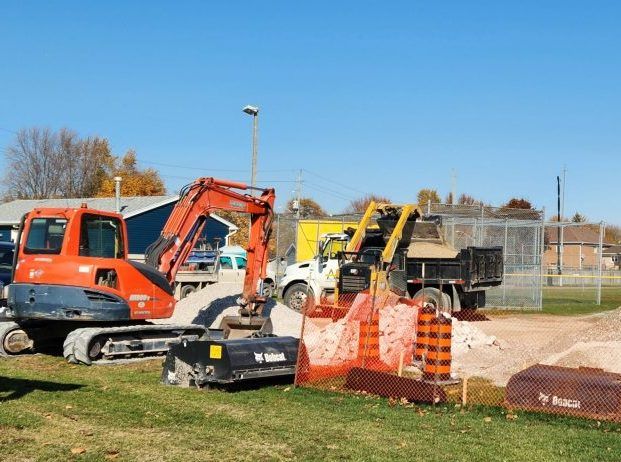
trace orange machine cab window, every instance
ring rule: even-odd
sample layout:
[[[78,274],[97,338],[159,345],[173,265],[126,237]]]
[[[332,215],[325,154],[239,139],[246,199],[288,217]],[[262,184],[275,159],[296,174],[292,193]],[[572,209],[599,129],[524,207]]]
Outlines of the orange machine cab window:
[[[79,256],[84,256],[100,258],[124,258],[124,246],[121,233],[121,224],[119,219],[112,217],[88,214],[83,214],[81,222],[81,226]]]
[[[29,254],[60,254],[67,224],[67,220],[59,218],[35,218],[31,221],[26,242],[24,249],[24,253]]]

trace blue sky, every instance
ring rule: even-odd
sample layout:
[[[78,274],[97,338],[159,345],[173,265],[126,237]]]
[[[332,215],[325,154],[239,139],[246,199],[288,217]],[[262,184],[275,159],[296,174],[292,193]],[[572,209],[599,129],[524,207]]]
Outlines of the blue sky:
[[[240,111],[245,104],[260,105],[259,181],[276,187],[281,204],[292,196],[298,169],[303,169],[303,193],[316,199],[331,212],[341,212],[350,200],[368,191],[383,194],[396,201],[412,201],[420,187],[436,187],[443,197],[451,188],[451,169],[457,171],[457,189],[497,206],[513,196],[524,196],[550,214],[555,210],[556,176],[567,166],[566,215],[579,211],[592,220],[621,224],[621,204],[617,197],[621,176],[621,53],[620,2],[460,2],[255,2],[3,2],[0,18],[0,150],[12,142],[12,132],[26,126],[71,127],[83,135],[97,134],[108,138],[116,154],[134,147],[143,166],[158,167],[171,192],[196,176],[216,176],[241,180],[249,179],[251,118]]]

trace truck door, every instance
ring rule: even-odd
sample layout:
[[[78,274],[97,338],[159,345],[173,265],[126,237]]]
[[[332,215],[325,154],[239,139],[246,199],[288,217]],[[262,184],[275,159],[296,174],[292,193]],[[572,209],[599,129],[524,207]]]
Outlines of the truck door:
[[[246,258],[239,256],[235,256],[235,261],[237,269],[236,271],[237,275],[237,281],[241,283],[244,279],[246,270],[247,263]]]
[[[218,282],[238,282],[237,274],[237,270],[234,266],[233,260],[231,256],[221,255],[219,258],[219,267]]]
[[[322,257],[319,263],[319,284],[324,289],[333,289],[336,279],[336,275],[339,263],[338,258],[338,253],[344,250],[347,244],[347,241],[343,240],[330,239],[322,249]]]

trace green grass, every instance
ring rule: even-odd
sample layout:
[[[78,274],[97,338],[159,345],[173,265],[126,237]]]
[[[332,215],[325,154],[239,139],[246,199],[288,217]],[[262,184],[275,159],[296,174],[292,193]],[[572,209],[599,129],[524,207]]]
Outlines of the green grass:
[[[501,408],[474,408],[462,410],[454,405],[432,407],[395,404],[383,399],[277,386],[234,392],[181,389],[159,385],[160,361],[120,366],[78,367],[65,364],[61,358],[38,356],[0,359],[0,461],[32,460],[180,460],[220,461],[227,460],[410,460],[441,461],[518,460],[541,461],[618,460],[621,453],[621,425],[519,412],[517,420],[508,420]],[[72,454],[71,449],[85,451],[81,454]]]
[[[621,288],[613,287],[602,287],[601,305],[596,304],[596,287],[579,288],[573,287],[544,287],[543,292],[543,311],[550,314],[571,315],[587,314],[614,309],[621,306]]]

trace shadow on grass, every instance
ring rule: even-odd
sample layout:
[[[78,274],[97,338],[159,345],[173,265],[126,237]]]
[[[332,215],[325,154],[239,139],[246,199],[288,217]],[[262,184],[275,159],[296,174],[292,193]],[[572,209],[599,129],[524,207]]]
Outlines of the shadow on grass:
[[[0,402],[2,402],[19,399],[31,392],[36,391],[54,392],[61,391],[72,391],[83,387],[83,385],[34,380],[24,379],[19,379],[0,376]]]

